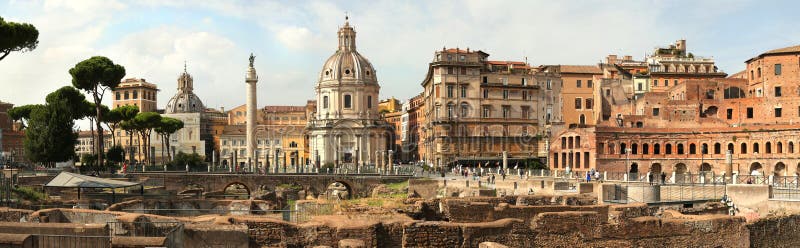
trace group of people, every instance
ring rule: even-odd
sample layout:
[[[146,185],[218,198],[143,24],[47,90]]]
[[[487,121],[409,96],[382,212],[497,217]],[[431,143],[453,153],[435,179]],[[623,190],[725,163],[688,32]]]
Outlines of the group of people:
[[[506,172],[503,168],[499,166],[499,162],[494,165],[497,167],[488,167],[489,163],[487,161],[486,166],[482,166],[479,164],[475,167],[466,167],[461,164],[456,165],[452,169],[452,173],[460,175],[464,177],[465,179],[472,176],[473,180],[477,180],[483,176],[487,176],[487,182],[493,184],[495,181],[495,175],[499,174],[502,178],[502,180],[505,180]]]
[[[665,184],[666,178],[666,174],[662,171],[660,175],[660,184]],[[649,173],[648,176],[648,180],[650,184],[651,185],[655,184],[654,183],[654,174],[653,173]],[[655,182],[657,185],[658,183],[659,182]]]

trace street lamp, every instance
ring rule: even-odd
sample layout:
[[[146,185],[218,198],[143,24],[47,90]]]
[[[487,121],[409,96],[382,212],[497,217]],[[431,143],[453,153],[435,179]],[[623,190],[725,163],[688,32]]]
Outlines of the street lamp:
[[[629,155],[631,152],[632,151],[631,148],[627,148],[625,149],[626,161],[626,170],[625,168],[626,181],[629,181],[630,174],[629,173]]]

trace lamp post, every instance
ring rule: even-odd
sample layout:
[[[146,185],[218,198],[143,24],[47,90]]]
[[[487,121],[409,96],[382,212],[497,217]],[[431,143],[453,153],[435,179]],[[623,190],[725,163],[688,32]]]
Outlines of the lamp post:
[[[630,174],[629,173],[629,155],[631,152],[631,148],[627,148],[625,149],[626,161],[626,170],[625,168],[626,181],[629,181]]]

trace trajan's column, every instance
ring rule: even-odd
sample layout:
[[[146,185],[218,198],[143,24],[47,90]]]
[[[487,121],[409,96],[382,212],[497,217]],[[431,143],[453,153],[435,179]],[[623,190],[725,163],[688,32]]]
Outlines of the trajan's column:
[[[251,53],[249,60],[249,65],[246,76],[247,90],[247,109],[246,113],[247,117],[246,127],[247,155],[249,169],[253,170],[254,161],[257,157],[255,153],[256,140],[255,136],[257,115],[256,110],[257,101],[256,86],[258,79],[254,65],[255,56]]]

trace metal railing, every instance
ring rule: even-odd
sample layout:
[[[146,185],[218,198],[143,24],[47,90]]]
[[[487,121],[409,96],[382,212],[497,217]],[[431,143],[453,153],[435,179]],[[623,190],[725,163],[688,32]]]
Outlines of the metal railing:
[[[109,228],[110,236],[115,237],[115,236],[134,237],[167,237],[167,236],[183,227],[183,223],[179,222],[108,222],[107,224]]]
[[[799,179],[798,181],[798,176],[774,176],[772,179],[772,185],[777,188],[791,188],[796,189],[800,188]]]
[[[737,178],[737,183],[742,184],[769,184],[769,178],[768,176],[760,175],[738,175]]]
[[[640,183],[628,183],[624,184],[606,184],[602,186],[603,196],[603,201],[610,203],[624,203],[637,202],[652,203],[683,202],[721,199],[725,192],[725,184],[710,184],[706,185],[700,184],[691,185],[687,184],[657,185],[652,185]]]

